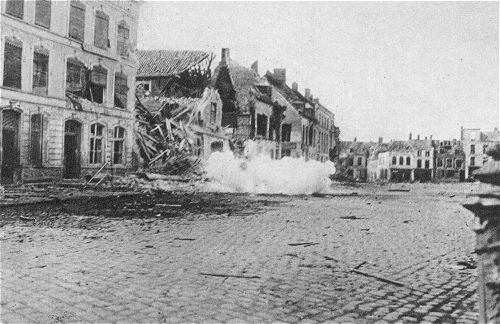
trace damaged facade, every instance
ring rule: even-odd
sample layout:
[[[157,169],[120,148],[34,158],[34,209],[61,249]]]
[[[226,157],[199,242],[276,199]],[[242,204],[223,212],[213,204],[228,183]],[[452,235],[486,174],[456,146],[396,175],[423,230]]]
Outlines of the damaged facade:
[[[339,163],[338,164],[339,172],[342,172],[345,176],[354,180],[361,181],[366,181],[368,172],[367,171],[367,165],[368,159],[370,155],[370,148],[373,143],[362,142],[358,142],[356,138],[352,141],[342,141],[340,144]]]
[[[10,0],[1,2],[2,21],[1,50],[3,63],[0,68],[1,86],[0,142],[1,178],[2,183],[12,183],[34,179],[78,178],[95,173],[99,168],[104,167],[104,173],[122,173],[133,166],[134,84],[137,65],[134,52],[139,9],[139,2],[93,1],[30,1]]]
[[[452,140],[436,141],[436,149],[435,160],[436,158],[435,167],[436,165],[435,178],[436,181],[465,181],[465,155],[460,141],[454,139]]]
[[[251,68],[243,67],[231,59],[229,49],[222,50],[221,60],[212,77],[214,87],[219,91],[223,103],[222,114],[222,126],[226,128],[226,133],[238,142],[242,142],[249,139],[258,142],[260,150],[276,159],[287,156],[296,157],[302,156],[321,161],[333,160],[335,146],[338,141],[338,129],[334,125],[334,114],[319,104],[318,100],[299,94],[296,82],[290,88],[286,83],[286,69],[274,69],[273,73],[268,71],[262,78],[258,72],[258,62],[254,63]],[[321,116],[321,125],[317,116]]]
[[[210,67],[213,57],[208,53],[197,51],[144,50],[138,50],[139,69],[137,73],[136,90],[139,110],[145,108],[137,114],[139,121],[137,139],[142,157],[149,167],[161,167],[163,172],[174,172],[178,166],[172,165],[184,159],[187,164],[197,163],[185,159],[197,158],[201,160],[206,160],[212,152],[225,150],[229,148],[229,142],[222,129],[222,101],[216,89],[210,87],[211,77]]]

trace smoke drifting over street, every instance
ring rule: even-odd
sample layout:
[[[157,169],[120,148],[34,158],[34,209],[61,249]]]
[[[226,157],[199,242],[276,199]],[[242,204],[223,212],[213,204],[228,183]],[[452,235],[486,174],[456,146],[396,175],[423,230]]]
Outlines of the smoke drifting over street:
[[[211,155],[205,167],[206,175],[210,180],[207,184],[205,190],[209,191],[254,193],[261,194],[309,194],[328,191],[331,184],[330,175],[335,173],[334,163],[328,162],[323,163],[316,161],[286,157],[279,160],[274,160],[267,154],[259,152],[254,142],[248,141],[243,156],[238,158],[231,152],[216,152]]]

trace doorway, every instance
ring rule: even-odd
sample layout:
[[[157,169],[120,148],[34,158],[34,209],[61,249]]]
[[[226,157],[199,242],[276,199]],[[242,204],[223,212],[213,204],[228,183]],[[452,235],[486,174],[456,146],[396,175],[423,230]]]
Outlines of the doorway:
[[[65,122],[64,145],[64,157],[63,178],[69,179],[80,178],[81,162],[81,156],[80,152],[81,148],[81,124],[74,120],[69,120]]]
[[[0,182],[3,184],[12,184],[14,181],[16,171],[19,167],[20,160],[19,151],[19,127],[20,113],[12,110],[7,110],[2,112],[3,121],[2,126],[2,153],[1,176]]]

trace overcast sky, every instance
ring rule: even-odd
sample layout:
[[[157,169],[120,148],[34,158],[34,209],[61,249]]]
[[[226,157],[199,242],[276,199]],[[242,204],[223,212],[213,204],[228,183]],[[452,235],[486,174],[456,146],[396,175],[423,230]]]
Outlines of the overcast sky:
[[[386,140],[407,138],[409,132],[440,139],[460,138],[460,126],[481,128],[491,130],[499,125],[499,67],[498,2],[245,2],[168,2],[156,1],[143,3],[140,15],[138,49],[195,49],[213,52],[219,61],[221,47],[231,48],[231,58],[248,67],[258,59],[260,75],[276,67],[287,68],[287,83],[298,82],[300,91],[307,87],[328,108],[334,112],[341,131],[341,139],[375,140],[380,136]]]

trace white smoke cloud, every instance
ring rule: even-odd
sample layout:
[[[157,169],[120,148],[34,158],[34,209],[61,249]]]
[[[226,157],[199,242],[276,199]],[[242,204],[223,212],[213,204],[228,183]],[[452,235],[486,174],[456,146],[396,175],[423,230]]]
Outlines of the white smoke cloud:
[[[242,192],[262,194],[309,194],[321,192],[327,192],[331,184],[330,175],[335,173],[335,168],[332,162],[323,163],[311,160],[306,162],[303,158],[299,159],[287,157],[277,160],[272,160],[268,154],[259,154],[257,145],[253,142],[247,142],[243,158],[238,158],[231,152],[218,152],[212,153],[205,166],[206,175],[210,180],[206,185],[205,190],[223,192]]]

